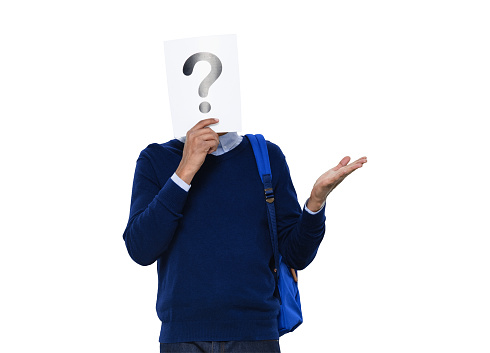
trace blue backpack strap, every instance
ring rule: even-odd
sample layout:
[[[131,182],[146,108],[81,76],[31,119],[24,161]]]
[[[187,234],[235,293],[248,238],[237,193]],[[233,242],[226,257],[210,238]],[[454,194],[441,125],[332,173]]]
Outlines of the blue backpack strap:
[[[266,142],[262,134],[246,134],[250,141],[256,158],[259,174],[264,186],[266,182],[265,175],[269,175],[270,183],[271,185],[267,185],[265,188],[266,202],[270,203],[274,201],[274,196],[272,187],[272,173],[271,173],[269,157]]]
[[[272,188],[272,178],[266,142],[262,135],[258,134],[254,135],[246,134],[251,143],[256,159],[259,173],[264,187],[266,202],[269,227],[275,263],[274,277],[276,282],[276,287],[274,295],[279,299],[280,307],[280,311],[278,317],[278,325],[279,337],[296,329],[303,321],[300,298],[297,283],[296,270],[290,268],[284,263],[281,255],[278,249],[278,240],[274,200],[274,196]]]
[[[266,201],[269,227],[275,263],[274,275],[276,282],[278,299],[281,304],[282,304],[278,287],[280,255],[278,249],[278,241],[276,219],[274,201],[274,194],[272,186],[272,177],[268,152],[266,142],[262,134],[246,134],[252,146],[256,159],[259,173],[264,187],[265,199]]]
[[[259,173],[263,182],[263,174],[270,174],[272,179],[272,175],[271,173],[269,157],[266,143],[263,135],[259,134],[252,135],[252,134],[245,135],[248,136],[257,159],[259,168]]]

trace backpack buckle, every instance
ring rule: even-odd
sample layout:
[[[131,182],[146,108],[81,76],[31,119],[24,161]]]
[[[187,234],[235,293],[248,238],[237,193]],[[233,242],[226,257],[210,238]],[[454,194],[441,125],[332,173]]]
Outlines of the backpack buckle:
[[[264,188],[266,202],[271,203],[274,201],[274,197],[273,190],[272,188],[266,188],[265,190]]]

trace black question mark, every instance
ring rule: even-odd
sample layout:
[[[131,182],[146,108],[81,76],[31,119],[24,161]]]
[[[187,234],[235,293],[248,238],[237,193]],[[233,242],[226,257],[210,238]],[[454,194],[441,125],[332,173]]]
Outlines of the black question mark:
[[[211,65],[211,69],[210,73],[206,76],[199,86],[198,93],[200,97],[206,97],[208,94],[209,87],[216,81],[221,74],[222,70],[222,64],[219,58],[215,55],[211,53],[207,52],[201,52],[191,55],[185,62],[183,68],[183,73],[187,76],[191,75],[193,71],[195,64],[200,61],[208,61]],[[203,113],[208,113],[211,109],[211,105],[207,102],[202,102],[199,106],[199,110]]]

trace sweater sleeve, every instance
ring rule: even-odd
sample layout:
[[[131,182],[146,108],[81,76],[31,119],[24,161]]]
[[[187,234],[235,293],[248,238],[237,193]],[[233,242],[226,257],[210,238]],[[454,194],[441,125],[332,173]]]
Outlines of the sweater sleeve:
[[[305,268],[312,262],[316,255],[317,251],[325,233],[325,207],[323,207],[317,212],[311,213],[306,210],[306,205],[301,209],[294,186],[292,182],[288,165],[284,157],[282,172],[279,175],[274,192],[275,196],[275,206],[277,227],[278,235],[279,249],[285,263],[294,269],[301,270]]]
[[[123,234],[123,238],[130,257],[137,263],[144,266],[154,263],[168,247],[173,237],[180,220],[183,216],[182,212],[187,198],[188,192],[175,183],[170,177],[160,189],[154,170],[146,153],[142,151],[136,163],[136,167],[133,181],[131,201],[129,220]]]

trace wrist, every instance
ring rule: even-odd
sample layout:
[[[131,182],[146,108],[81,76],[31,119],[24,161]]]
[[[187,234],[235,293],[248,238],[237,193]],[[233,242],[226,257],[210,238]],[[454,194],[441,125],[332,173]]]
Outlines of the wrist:
[[[311,196],[309,198],[306,206],[310,211],[315,212],[319,211],[322,208],[326,201],[326,199],[324,200],[318,200]]]
[[[179,166],[175,172],[176,175],[185,182],[190,185],[193,178],[195,174],[194,172],[190,171],[184,167],[179,165]]]

